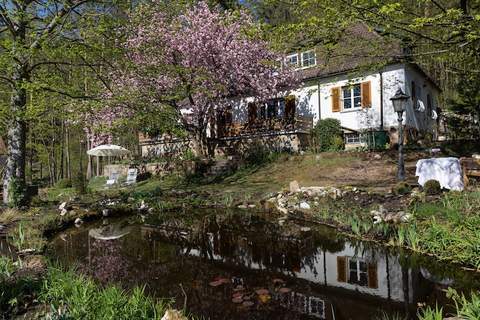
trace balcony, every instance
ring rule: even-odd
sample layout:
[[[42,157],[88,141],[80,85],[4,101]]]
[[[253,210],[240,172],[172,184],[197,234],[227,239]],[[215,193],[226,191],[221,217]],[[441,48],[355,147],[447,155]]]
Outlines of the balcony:
[[[221,124],[217,124],[216,138],[224,139],[248,137],[258,135],[272,135],[298,133],[309,133],[313,126],[313,117],[301,116],[297,116],[293,119],[282,119],[278,118],[266,119],[258,119],[244,123],[234,123],[222,125]]]

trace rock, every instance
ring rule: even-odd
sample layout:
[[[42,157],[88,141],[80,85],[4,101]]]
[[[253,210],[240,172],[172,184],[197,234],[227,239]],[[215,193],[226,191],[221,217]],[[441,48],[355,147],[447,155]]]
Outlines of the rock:
[[[250,204],[249,203],[248,208],[256,208],[256,205],[254,204]]]
[[[321,155],[316,155],[315,158],[316,161],[320,161],[322,159]]]
[[[290,192],[291,192],[295,193],[300,191],[300,188],[299,183],[295,180],[290,182],[289,187]]]
[[[170,309],[168,310],[167,310],[161,320],[188,320],[187,317],[183,316],[183,314],[179,311],[174,309]]]
[[[109,215],[109,209],[104,209],[102,210],[102,214],[104,217],[108,217]]]
[[[67,203],[68,202],[62,202],[58,208],[61,212],[62,210],[66,209]]]
[[[79,227],[80,226],[83,224],[83,220],[80,218],[76,218],[74,222],[75,226]]]
[[[380,160],[382,158],[380,154],[375,154],[373,158],[376,160]]]
[[[65,214],[69,212],[64,208],[65,209],[61,209],[60,215],[63,216],[67,215]]]
[[[276,208],[280,213],[284,214],[288,214],[288,210],[287,209],[283,207],[277,206]]]
[[[239,205],[238,208],[241,209],[247,209],[247,205],[241,204],[243,205]]]
[[[299,230],[302,232],[306,233],[311,231],[311,228],[309,227],[303,227]]]
[[[311,208],[311,207],[307,202],[303,201],[302,201],[299,206],[301,208],[299,209],[310,210]]]

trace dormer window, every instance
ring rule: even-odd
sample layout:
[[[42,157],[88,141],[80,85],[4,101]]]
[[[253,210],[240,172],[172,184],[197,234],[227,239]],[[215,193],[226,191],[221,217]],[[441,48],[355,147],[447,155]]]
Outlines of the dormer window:
[[[286,57],[286,65],[289,66],[297,67],[299,66],[298,55],[299,54],[291,54]]]
[[[309,51],[304,52],[301,54],[302,58],[302,62],[301,64],[303,68],[308,67],[316,65],[316,56],[315,51],[311,50]]]

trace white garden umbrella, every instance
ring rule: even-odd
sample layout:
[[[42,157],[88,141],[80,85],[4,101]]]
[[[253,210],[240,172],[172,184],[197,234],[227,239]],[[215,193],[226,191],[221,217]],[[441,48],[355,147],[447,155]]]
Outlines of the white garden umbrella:
[[[105,156],[121,156],[126,155],[130,153],[130,151],[123,147],[116,145],[108,144],[104,144],[106,145],[101,145],[87,151],[87,154],[91,156],[98,156],[96,157]]]

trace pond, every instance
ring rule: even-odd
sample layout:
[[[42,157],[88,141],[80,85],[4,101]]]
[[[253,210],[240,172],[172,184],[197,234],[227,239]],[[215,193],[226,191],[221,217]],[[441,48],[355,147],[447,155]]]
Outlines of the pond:
[[[439,305],[448,310],[452,305],[445,295],[444,289],[451,287],[467,292],[480,286],[479,274],[459,270],[459,268],[424,257],[410,256],[406,253],[346,239],[327,227],[304,225],[297,221],[280,221],[275,216],[242,212],[185,212],[171,214],[109,219],[67,230],[52,239],[49,249],[50,255],[66,266],[76,266],[79,271],[92,276],[102,284],[115,283],[127,288],[143,285],[152,296],[174,298],[176,308],[186,308],[190,313],[209,319],[374,319],[381,314],[406,315],[411,319],[416,319],[418,305]]]

